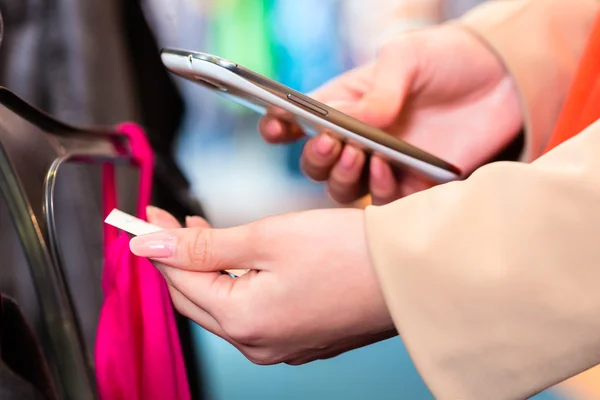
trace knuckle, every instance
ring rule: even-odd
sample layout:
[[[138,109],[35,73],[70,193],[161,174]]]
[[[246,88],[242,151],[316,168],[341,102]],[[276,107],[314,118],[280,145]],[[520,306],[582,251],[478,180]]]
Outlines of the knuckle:
[[[187,249],[187,256],[191,263],[201,266],[211,264],[214,260],[213,252],[214,250],[214,241],[212,229],[197,229],[195,234]]]
[[[220,323],[223,329],[232,340],[241,345],[255,347],[269,340],[268,335],[270,331],[268,324],[261,318],[256,316],[256,312],[251,312],[251,308],[246,306],[241,308],[233,315],[229,315],[229,317],[222,321]],[[249,317],[253,315],[256,317]]]
[[[244,351],[244,356],[251,362],[257,365],[264,366],[273,365],[278,364],[284,361],[272,351],[268,349],[255,348],[251,348]]]
[[[272,226],[273,217],[267,217],[262,219],[258,220],[253,223],[249,224],[244,227],[245,233],[245,237],[253,243],[258,247],[262,246],[264,243],[268,243],[269,240],[272,239]],[[246,304],[249,311],[254,311],[257,305],[252,302],[247,302]]]
[[[223,330],[229,338],[242,352],[247,359],[253,363],[259,365],[271,365],[280,363],[285,361],[285,357],[279,352],[275,351],[273,345],[277,340],[277,336],[273,333],[275,330],[273,324],[269,322],[268,318],[247,317],[251,315],[257,316],[253,313],[248,312],[248,308],[245,307],[234,315],[230,315],[225,321],[219,321]]]
[[[227,334],[231,339],[237,343],[247,346],[252,346],[261,341],[261,335],[259,331],[252,326],[252,324],[244,323],[244,321],[237,321],[230,325],[222,325]]]
[[[344,191],[348,191],[355,190],[358,186],[361,176],[361,170],[349,171],[340,171],[342,167],[338,164],[334,170],[331,175],[330,181],[339,188]]]
[[[329,173],[333,163],[324,167],[322,166],[318,166],[311,160],[309,155],[302,155],[301,164],[301,170],[310,178],[315,181],[320,182],[327,181],[329,177]]]

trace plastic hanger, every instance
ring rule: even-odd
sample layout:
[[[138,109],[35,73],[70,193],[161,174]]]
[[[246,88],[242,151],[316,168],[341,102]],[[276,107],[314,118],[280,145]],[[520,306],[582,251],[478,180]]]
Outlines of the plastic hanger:
[[[110,129],[84,129],[64,124],[30,105],[5,88],[0,87],[0,193],[6,203],[22,244],[39,299],[44,323],[51,341],[51,352],[47,355],[61,399],[96,399],[95,380],[92,366],[93,360],[88,359],[63,271],[63,266],[58,245],[53,200],[57,174],[61,165],[68,161],[91,163],[131,163],[127,139]]]

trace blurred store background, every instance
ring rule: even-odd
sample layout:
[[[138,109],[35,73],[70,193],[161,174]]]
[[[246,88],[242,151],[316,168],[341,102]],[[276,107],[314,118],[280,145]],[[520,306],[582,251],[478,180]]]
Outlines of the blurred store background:
[[[372,58],[379,44],[386,37],[406,29],[425,26],[459,15],[481,1],[471,0],[248,0],[149,0],[148,15],[163,46],[180,47],[213,53],[241,64],[302,92],[308,93],[336,75]],[[212,223],[219,228],[245,223],[270,214],[334,205],[328,198],[325,188],[304,178],[299,169],[299,157],[303,143],[284,146],[268,146],[261,141],[256,128],[258,117],[243,108],[227,103],[196,85],[176,80],[186,100],[187,112],[177,145],[177,159],[203,204]],[[262,367],[253,365],[228,343],[196,327],[195,332],[197,358],[202,376],[202,390],[208,399],[228,400],[241,399],[406,399],[419,400],[432,398],[413,366],[400,340],[396,338],[330,360],[299,367],[278,366]],[[539,399],[581,399],[570,392],[550,391],[535,397]]]

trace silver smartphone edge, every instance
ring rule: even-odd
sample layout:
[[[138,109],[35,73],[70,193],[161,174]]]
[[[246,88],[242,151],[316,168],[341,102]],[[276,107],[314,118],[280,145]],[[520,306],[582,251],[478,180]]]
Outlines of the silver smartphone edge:
[[[170,72],[199,84],[199,79],[204,78],[202,83],[206,86],[210,85],[219,92],[218,85],[224,86],[219,91],[227,92],[226,86],[232,84],[232,79],[238,83],[236,89],[253,94],[263,102],[274,104],[295,115],[302,114],[302,118],[307,118],[317,124],[335,132],[346,140],[357,142],[369,151],[374,151],[393,161],[418,171],[441,183],[460,179],[461,171],[451,164],[433,155],[340,112],[305,95],[223,58],[206,53],[169,48],[161,51],[162,62]]]

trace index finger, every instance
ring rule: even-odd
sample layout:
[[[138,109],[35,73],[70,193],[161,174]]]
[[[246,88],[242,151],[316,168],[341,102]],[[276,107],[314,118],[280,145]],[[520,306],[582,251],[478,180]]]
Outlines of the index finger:
[[[236,280],[227,275],[224,275],[217,272],[196,272],[183,270],[166,266],[160,263],[155,264],[167,281],[170,287],[190,301],[196,306],[206,311],[210,314],[219,305],[227,304],[229,295]]]

